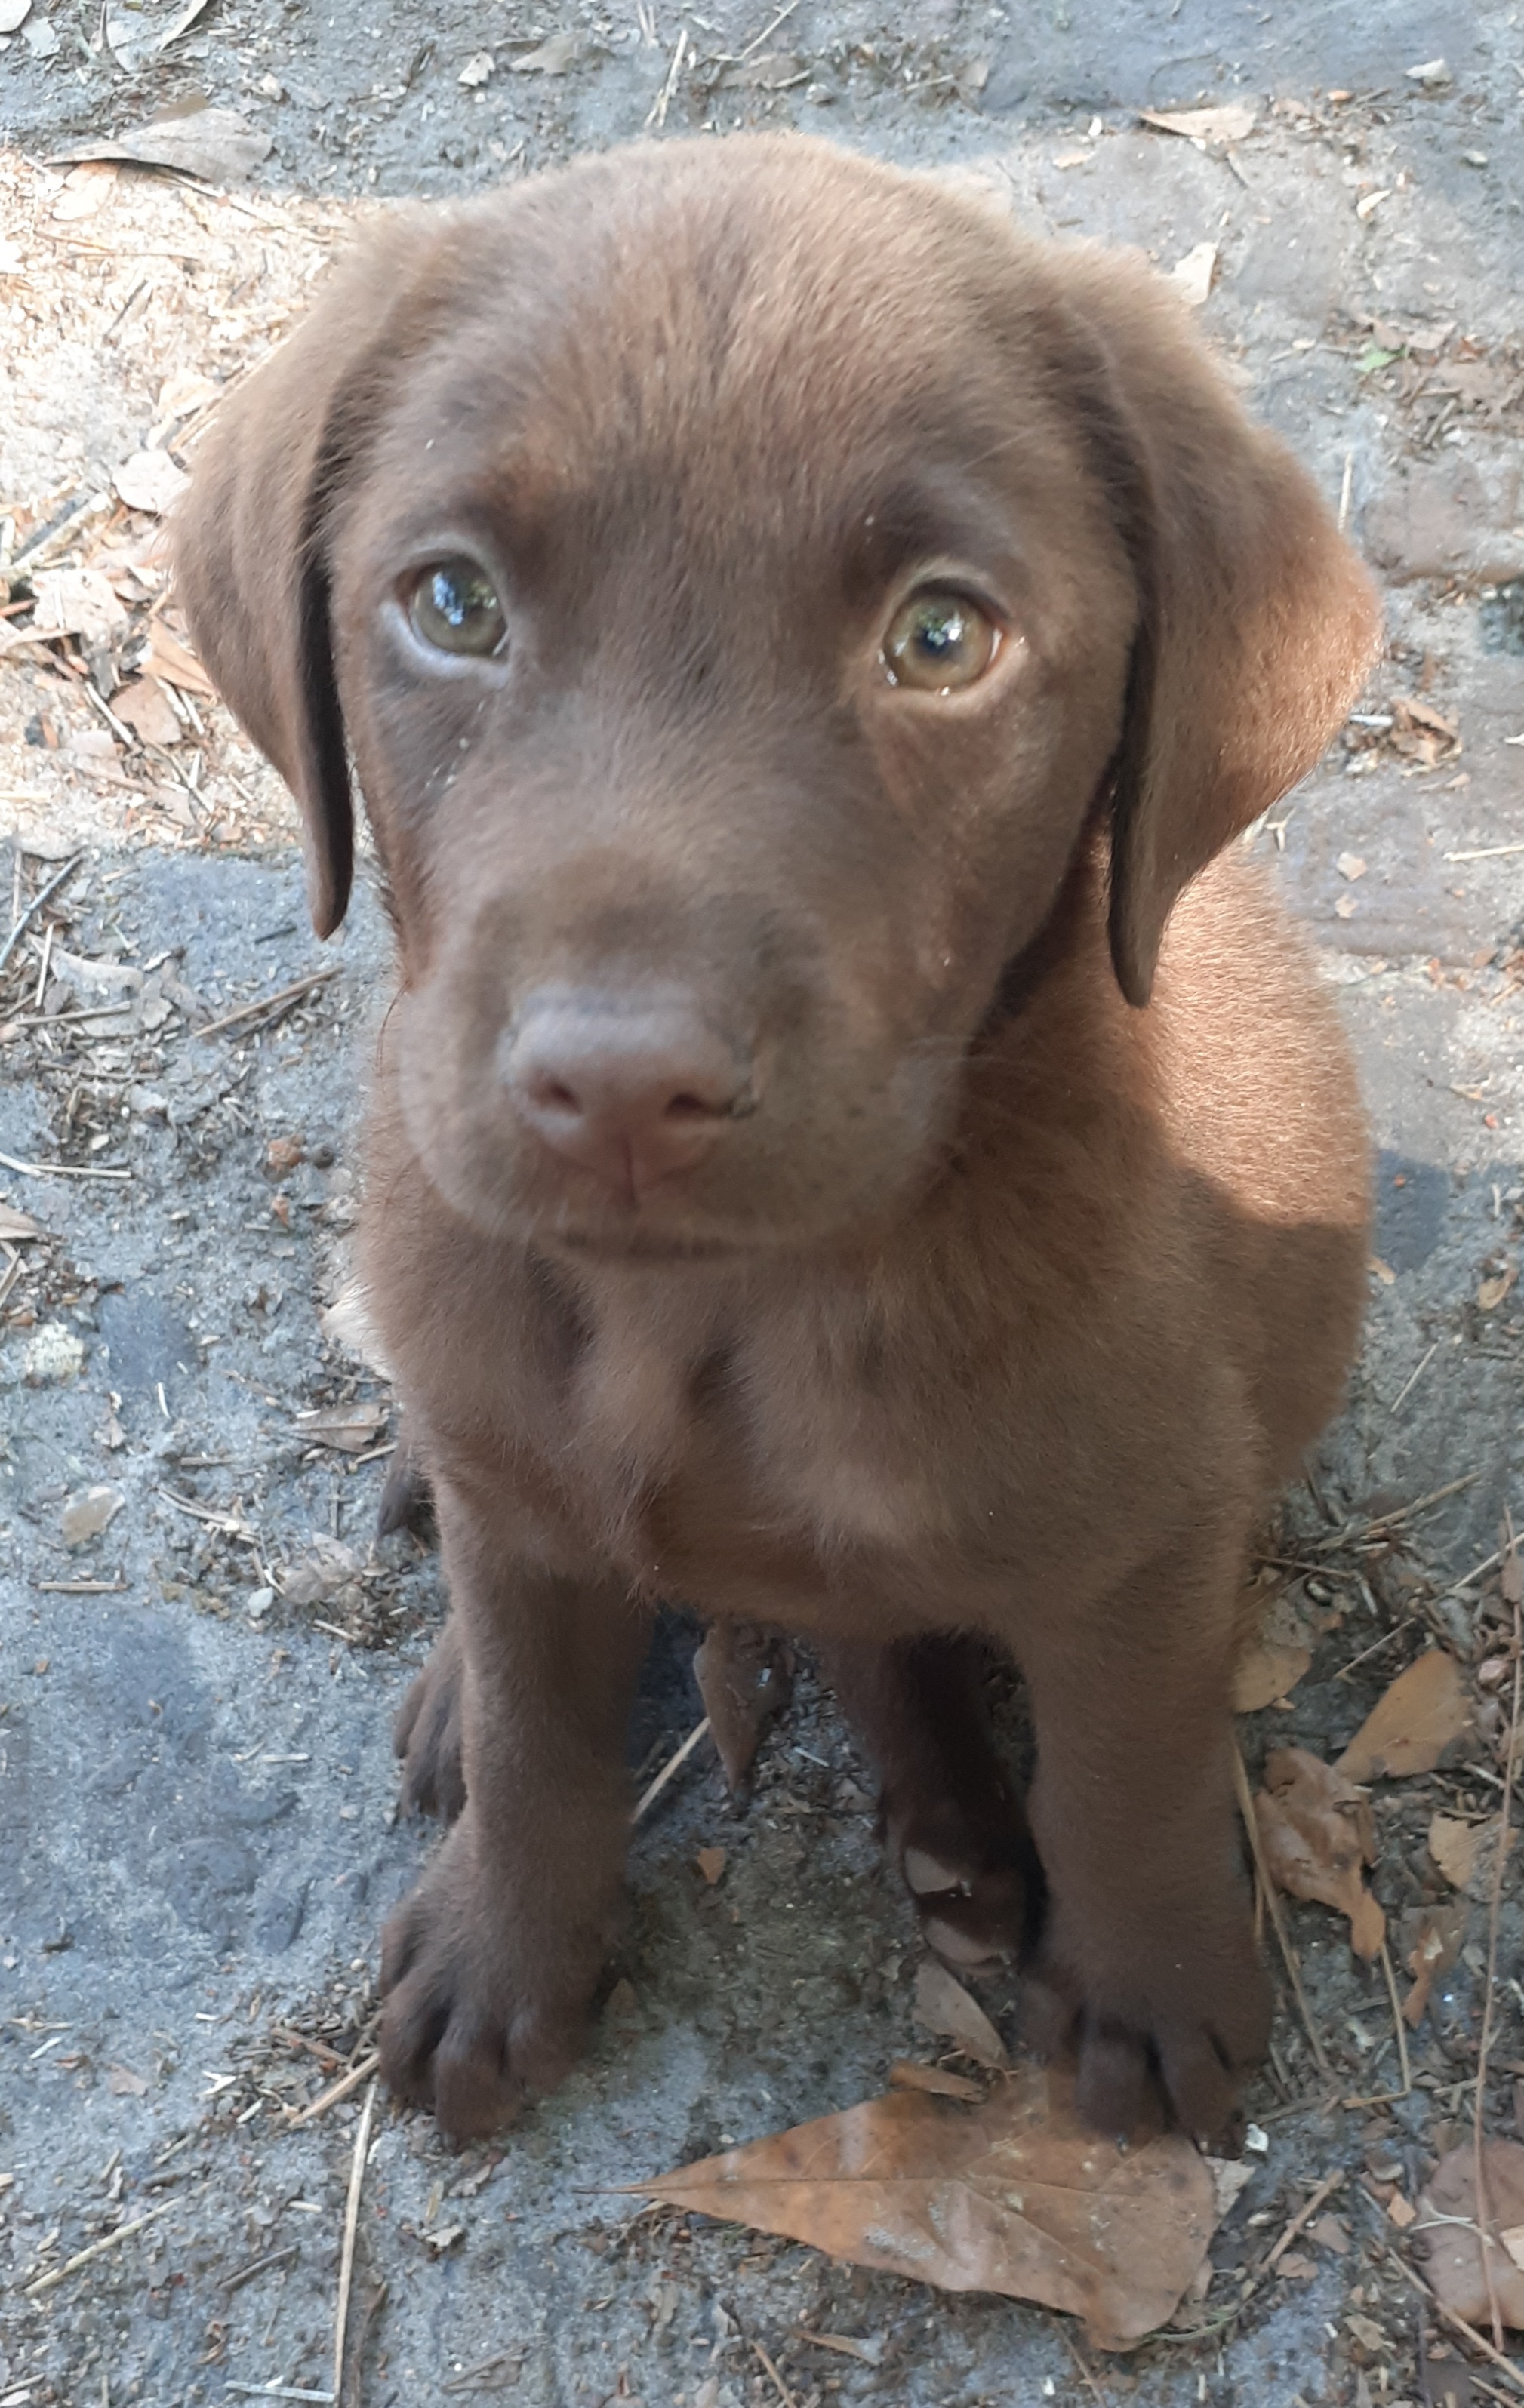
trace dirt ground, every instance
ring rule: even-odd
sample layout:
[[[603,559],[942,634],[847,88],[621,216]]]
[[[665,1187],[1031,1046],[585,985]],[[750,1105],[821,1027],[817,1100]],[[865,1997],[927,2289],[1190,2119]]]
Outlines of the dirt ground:
[[[1389,647],[1358,714],[1309,782],[1249,838],[1313,936],[1361,1058],[1375,1141],[1378,1213],[1367,1339],[1346,1412],[1266,1543],[1264,1595],[1311,1669],[1241,1728],[1251,1780],[1272,1747],[1335,1757],[1396,1673],[1435,1644],[1459,1666],[1470,1727],[1431,1772],[1372,1782],[1373,1868],[1398,1997],[1437,1914],[1455,1951],[1411,2032],[1332,1909],[1286,1902],[1316,2045],[1287,1995],[1248,2107],[1247,2182],[1173,2328],[1122,2358],[1091,2353],[1078,2326],[1004,2299],[947,2295],[632,2197],[623,2186],[881,2091],[893,2060],[936,2053],[913,2018],[914,1919],[878,1860],[868,1777],[805,1664],[746,1800],[730,1801],[708,1745],[696,1749],[637,1833],[628,1928],[591,2060],[502,2143],[450,2156],[425,2122],[375,2100],[355,2238],[344,2399],[376,2408],[494,2394],[554,2408],[1124,2401],[1144,2408],[1370,2408],[1518,2396],[1524,2374],[1473,2352],[1402,2273],[1427,2266],[1410,2212],[1436,2158],[1471,2130],[1491,1928],[1487,1882],[1446,1877],[1432,1825],[1495,1818],[1506,1774],[1511,1635],[1497,1558],[1518,1493],[1524,1178],[1524,8],[1052,0],[1028,10],[939,0],[887,24],[871,0],[710,0],[709,13],[501,0],[325,14],[308,0],[216,0],[147,64],[120,64],[174,12],[38,0],[0,49],[0,820],[8,833],[0,1003],[0,2408],[168,2408],[250,2396],[329,2400],[345,2204],[367,2086],[295,2122],[371,2045],[377,1928],[429,1842],[395,1817],[390,1716],[442,1612],[434,1558],[410,1538],[371,1541],[395,1413],[336,1318],[355,1202],[352,1144],[388,945],[369,888],[331,946],[309,935],[287,802],[199,682],[165,588],[158,516],[222,388],[276,340],[359,215],[393,195],[461,193],[627,136],[784,123],[985,180],[1036,230],[1134,243],[1205,284],[1201,319],[1258,409],[1297,446],[1387,585]],[[218,185],[50,159],[198,98],[237,110],[271,147],[248,179]],[[1524,2139],[1520,1876],[1502,1877],[1483,2117],[1491,2134]],[[649,1777],[697,1723],[692,1630],[674,1618],[652,1660],[631,1754]],[[1138,109],[1252,106],[1253,130],[1207,145],[1140,122]],[[981,1994],[1009,2036],[1014,1993]]]

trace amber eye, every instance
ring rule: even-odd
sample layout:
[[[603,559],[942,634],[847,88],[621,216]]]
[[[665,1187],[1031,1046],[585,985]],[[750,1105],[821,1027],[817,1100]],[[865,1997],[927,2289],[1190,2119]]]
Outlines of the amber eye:
[[[427,645],[450,653],[486,656],[499,649],[506,632],[506,622],[496,590],[480,565],[465,556],[445,559],[425,569],[416,580],[408,600],[409,614],[414,630]]]
[[[945,693],[973,684],[990,666],[999,643],[999,632],[983,611],[964,595],[946,589],[927,588],[913,595],[898,611],[886,633],[882,658],[893,682],[926,692]]]

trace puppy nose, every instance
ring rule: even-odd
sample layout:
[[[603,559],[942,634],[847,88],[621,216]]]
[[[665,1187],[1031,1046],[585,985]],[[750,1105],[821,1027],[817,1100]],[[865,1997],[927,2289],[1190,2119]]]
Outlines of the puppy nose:
[[[697,1166],[744,1099],[748,1068],[691,1005],[678,999],[637,1004],[573,996],[528,1000],[510,1030],[501,1072],[519,1120],[551,1150],[618,1188],[633,1200],[661,1180]]]

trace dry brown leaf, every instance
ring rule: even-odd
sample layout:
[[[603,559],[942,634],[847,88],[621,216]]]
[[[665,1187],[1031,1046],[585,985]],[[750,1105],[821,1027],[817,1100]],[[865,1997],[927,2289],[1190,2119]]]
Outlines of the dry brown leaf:
[[[786,1706],[791,1693],[793,1659],[788,1646],[774,1634],[748,1626],[717,1623],[711,1627],[694,1657],[694,1671],[730,1790],[736,1792],[746,1783],[766,1728]]]
[[[1313,1651],[1307,1646],[1285,1646],[1260,1641],[1241,1658],[1235,1674],[1232,1702],[1235,1713],[1253,1713],[1264,1709],[1290,1693],[1310,1668]]]
[[[1141,122],[1160,130],[1202,143],[1213,142],[1228,143],[1244,138],[1253,128],[1258,111],[1250,105],[1229,105],[1180,111],[1137,111]]]
[[[985,2094],[981,2083],[941,2067],[912,2060],[897,2059],[891,2064],[889,2077],[893,2087],[956,2099],[966,2103],[978,2103]]]
[[[149,647],[140,667],[182,691],[208,699],[215,698],[215,689],[197,658],[182,641],[165,625],[162,618],[152,622]]]
[[[965,1987],[936,1959],[927,1958],[917,1971],[913,2016],[923,2028],[952,2041],[962,2054],[992,2070],[1002,2070],[1009,2061],[998,2029]]]
[[[190,478],[162,449],[148,449],[133,454],[118,467],[112,480],[119,496],[127,508],[152,515],[163,515],[189,489]]]
[[[163,685],[151,675],[133,679],[112,700],[112,710],[143,741],[165,749],[180,742],[183,730]]]
[[[1504,2324],[1524,2329],[1524,2275],[1500,2236],[1524,2224],[1524,2144],[1502,2140],[1484,2141],[1482,2154],[1490,2235],[1487,2244],[1488,2265],[1484,2267],[1476,2186],[1476,2153],[1470,2140],[1444,2155],[1419,2199],[1412,2233],[1424,2236],[1428,2252],[1422,2271],[1440,2300],[1455,2314],[1480,2327],[1490,2321],[1488,2270]]]
[[[1403,2020],[1415,2030],[1427,2008],[1433,1984],[1455,1964],[1464,1941],[1469,1920],[1466,1906],[1458,1902],[1433,1905],[1423,1910],[1417,1921],[1413,1944],[1405,1960],[1415,1981],[1402,2008]]]
[[[1369,1804],[1337,1770],[1305,1750],[1291,1748],[1271,1752],[1264,1764],[1265,1785],[1254,1801],[1266,1864],[1277,1886],[1291,1896],[1324,1902],[1345,1914],[1351,1924],[1351,1943],[1357,1954],[1368,1959],[1378,1954],[1385,1935],[1385,1914],[1365,1885],[1362,1869],[1373,1856],[1373,1835]]]
[[[147,2079],[122,2064],[114,2063],[108,2068],[108,2087],[112,2095],[123,2097],[139,2097],[147,2095],[151,2086]]]
[[[1204,305],[1211,294],[1216,271],[1218,256],[1217,247],[1209,240],[1193,246],[1168,273],[1166,280],[1190,307],[1199,308]]]
[[[709,1846],[697,1851],[696,1865],[707,1885],[713,1886],[723,1877],[728,1854],[724,1847]]]
[[[46,1237],[46,1231],[28,1215],[7,1204],[0,1203],[0,1240],[9,1243],[17,1243]]]
[[[898,2091],[635,2186],[648,2197],[807,2243],[831,2255],[955,2291],[977,2290],[1029,2300],[1084,2317],[1095,2345],[1126,2349],[1168,2320],[1203,2261],[1215,2218],[1212,2176],[1192,2144],[1178,2133],[1136,2138],[1125,2152],[1090,2131],[1074,2111],[1070,2075],[1031,2068],[1007,2078],[976,2109],[914,2091]]]
[[[1500,1273],[1484,1277],[1479,1284],[1476,1301],[1481,1312],[1491,1312],[1506,1299],[1517,1281],[1517,1273],[1516,1267],[1510,1266]]]
[[[347,1454],[360,1454],[376,1443],[387,1422],[387,1409],[382,1405],[355,1403],[343,1406],[297,1413],[296,1431],[306,1440]]]
[[[244,179],[270,152],[274,140],[230,108],[204,107],[177,117],[162,117],[115,137],[87,137],[52,154],[54,161],[122,161],[189,174],[214,183]]]
[[[1436,1866],[1452,1886],[1481,1903],[1489,1898],[1500,1834],[1501,1816],[1475,1824],[1437,1813],[1431,1822],[1428,1845]],[[1505,1844],[1511,1849],[1517,1835],[1510,1828]]]
[[[1392,1683],[1337,1762],[1337,1769],[1347,1780],[1363,1784],[1381,1777],[1396,1778],[1430,1771],[1441,1763],[1447,1750],[1471,1729],[1471,1715],[1457,1664],[1444,1650],[1435,1647],[1421,1656]]]

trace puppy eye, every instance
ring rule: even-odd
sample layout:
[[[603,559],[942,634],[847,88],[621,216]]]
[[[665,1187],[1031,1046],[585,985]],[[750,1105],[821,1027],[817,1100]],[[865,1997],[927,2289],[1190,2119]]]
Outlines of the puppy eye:
[[[499,649],[506,633],[506,622],[496,590],[481,566],[467,557],[453,557],[425,568],[412,587],[408,606],[411,625],[423,640],[432,647],[451,653],[486,656]]]
[[[999,644],[999,631],[985,613],[965,596],[945,589],[928,588],[912,596],[896,614],[884,638],[882,658],[892,682],[926,692],[945,693],[971,685],[988,669]]]

